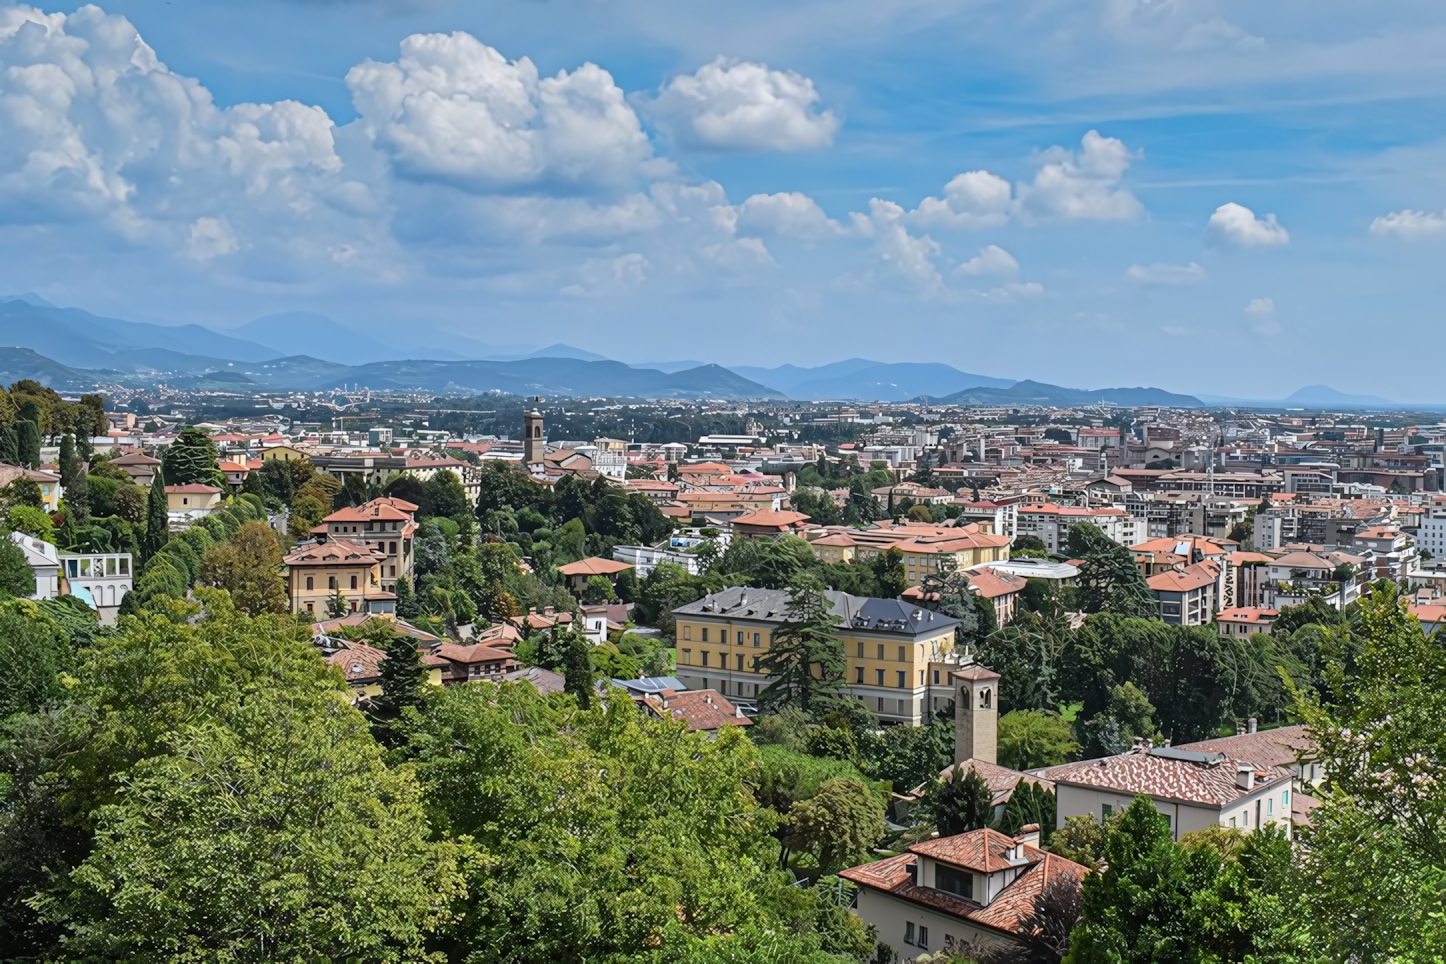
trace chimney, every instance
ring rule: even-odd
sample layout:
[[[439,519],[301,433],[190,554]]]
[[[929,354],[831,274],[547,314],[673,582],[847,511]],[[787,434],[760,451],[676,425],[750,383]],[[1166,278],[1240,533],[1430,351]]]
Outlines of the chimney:
[[[1254,789],[1255,777],[1255,769],[1253,765],[1242,763],[1237,763],[1236,783],[1238,788],[1249,791]]]
[[[1257,718],[1252,717],[1247,719],[1247,733],[1252,734],[1257,733]]]
[[[1039,825],[1033,823],[1022,826],[1015,837],[1016,844],[1021,847],[1026,846],[1038,849],[1040,844],[1040,837],[1041,831]]]

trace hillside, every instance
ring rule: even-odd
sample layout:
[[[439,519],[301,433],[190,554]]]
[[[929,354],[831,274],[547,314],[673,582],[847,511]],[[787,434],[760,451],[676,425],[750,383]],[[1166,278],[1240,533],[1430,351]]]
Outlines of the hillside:
[[[975,387],[1006,388],[1014,384],[1013,380],[966,373],[942,363],[885,363],[858,358],[813,368],[785,365],[770,369],[748,366],[733,366],[732,370],[745,378],[781,391],[790,398],[801,400],[863,399],[885,401],[905,401],[918,396],[941,396]]]
[[[1192,396],[1176,394],[1155,388],[1109,388],[1090,390],[1073,389],[1025,380],[1006,388],[972,388],[939,398],[929,398],[930,403],[969,405],[1030,405],[1060,407],[1086,405],[1102,402],[1123,406],[1146,406],[1151,405],[1184,408],[1202,408],[1204,403]]]

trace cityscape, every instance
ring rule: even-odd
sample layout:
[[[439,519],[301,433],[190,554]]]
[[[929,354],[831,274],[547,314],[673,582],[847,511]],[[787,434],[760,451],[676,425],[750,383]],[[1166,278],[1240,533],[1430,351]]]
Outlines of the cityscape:
[[[963,3],[664,9],[627,0],[479,9],[453,1],[148,5],[118,1],[69,11],[0,4],[0,898],[0,960],[20,962],[372,962],[396,964],[1314,964],[1440,961],[1446,932],[1446,411],[1434,358],[1441,207],[1435,47],[1440,13],[1185,2],[1001,7]]]

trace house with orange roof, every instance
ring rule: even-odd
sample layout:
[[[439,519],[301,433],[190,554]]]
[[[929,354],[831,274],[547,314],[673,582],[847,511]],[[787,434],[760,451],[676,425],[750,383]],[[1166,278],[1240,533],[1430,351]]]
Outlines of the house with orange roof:
[[[196,483],[163,487],[167,500],[168,527],[172,531],[182,531],[196,521],[222,508],[224,494],[222,488]]]
[[[381,586],[381,564],[386,557],[368,546],[339,539],[330,539],[325,543],[305,545],[282,559],[287,568],[288,591],[292,613],[325,614],[331,598],[340,595],[351,613],[394,613],[396,595]]]
[[[1223,636],[1247,637],[1261,632],[1269,634],[1273,623],[1279,615],[1279,609],[1259,607],[1234,607],[1221,610],[1216,617],[1218,632]]]
[[[853,913],[877,930],[880,943],[887,944],[902,961],[926,952],[949,951],[970,958],[987,949],[1030,934],[1026,921],[1046,887],[1064,885],[1077,890],[1087,872],[1085,867],[1040,849],[1040,827],[1029,823],[1014,837],[987,828],[907,845],[903,853],[841,871],[839,875],[859,887]]]
[[[802,534],[806,529],[810,517],[802,513],[769,509],[750,512],[734,517],[730,524],[733,538],[766,538],[789,534]]]
[[[604,576],[615,586],[620,573],[634,568],[629,564],[613,560],[596,557],[591,557],[561,566],[556,570],[567,580],[568,588],[580,594],[592,576]]]
[[[1221,565],[1210,560],[1188,566],[1181,570],[1167,570],[1145,580],[1156,596],[1161,619],[1171,625],[1193,626],[1206,625],[1213,619],[1218,607],[1217,585],[1221,575]]]
[[[670,689],[664,689],[655,694],[643,693],[633,694],[632,698],[647,715],[655,719],[685,723],[688,732],[702,732],[715,737],[724,727],[752,725],[753,721],[723,696],[712,689],[675,691]]]
[[[410,581],[413,575],[413,542],[417,526],[413,518],[418,506],[400,498],[381,497],[356,506],[342,508],[328,515],[313,532],[322,540],[339,539],[368,546],[380,556],[380,576],[382,588],[394,593],[397,579],[404,576]]]

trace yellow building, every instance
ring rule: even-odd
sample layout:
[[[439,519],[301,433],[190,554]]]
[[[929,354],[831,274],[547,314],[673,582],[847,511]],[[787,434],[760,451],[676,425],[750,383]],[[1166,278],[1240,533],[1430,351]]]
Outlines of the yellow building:
[[[292,613],[326,614],[330,600],[339,593],[346,602],[350,613],[394,613],[396,595],[381,587],[381,567],[385,556],[365,546],[334,539],[322,544],[306,546],[282,559],[288,570],[288,590]]]
[[[262,449],[262,461],[278,460],[283,461],[303,461],[309,457],[305,452],[288,445],[277,445]]]
[[[877,599],[830,591],[826,593],[837,620],[847,662],[846,681],[849,693],[886,723],[922,724],[933,710],[942,709],[953,696],[948,673],[960,664],[953,650],[956,619],[895,599]],[[788,592],[735,586],[673,610],[676,623],[677,677],[692,689],[712,688],[738,702],[755,700],[768,685],[770,677],[756,666],[758,658],[769,651],[774,633],[788,618]]]
[[[820,559],[829,563],[867,561],[895,547],[902,552],[908,586],[919,586],[926,576],[964,570],[980,564],[1009,561],[1012,540],[1009,536],[990,533],[973,522],[962,526],[942,526],[913,522],[898,524],[883,522],[865,530],[839,526],[810,531],[807,537]]]

